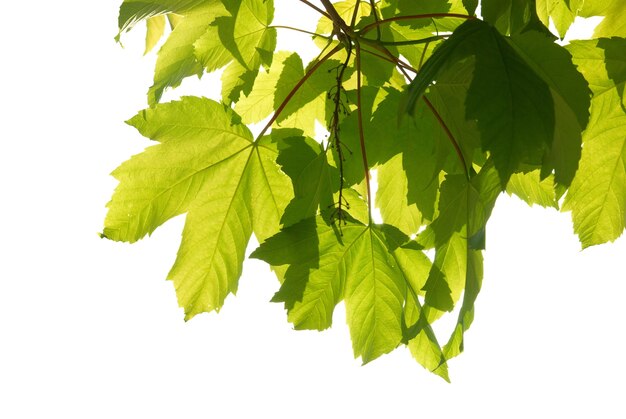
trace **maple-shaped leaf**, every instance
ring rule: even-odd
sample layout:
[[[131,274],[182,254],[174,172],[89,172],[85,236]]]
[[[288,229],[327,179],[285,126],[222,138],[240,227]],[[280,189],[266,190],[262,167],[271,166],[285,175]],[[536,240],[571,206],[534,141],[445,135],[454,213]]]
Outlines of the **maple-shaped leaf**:
[[[162,104],[141,112],[128,122],[144,135],[160,142],[120,166],[113,174],[120,182],[109,204],[103,236],[115,240],[133,242],[150,233],[167,220],[182,213],[187,213],[181,245],[174,265],[168,277],[174,282],[180,304],[185,310],[186,320],[201,312],[220,309],[228,293],[236,291],[247,244],[253,231],[261,241],[278,230],[279,221],[285,206],[292,196],[289,178],[282,173],[275,161],[278,153],[277,141],[270,135],[255,141],[247,127],[238,123],[238,117],[228,108],[206,98],[184,97],[181,101]]]
[[[365,363],[393,350],[402,340],[402,314],[408,280],[398,264],[383,232],[384,227],[365,225],[355,221],[347,221],[340,226],[329,225],[320,217],[304,220],[283,230],[263,243],[251,256],[264,260],[272,265],[290,265],[285,274],[285,281],[273,300],[285,302],[290,318],[296,328],[323,330],[331,325],[333,309],[338,302],[345,298],[347,319],[352,339],[355,358],[360,356]]]
[[[583,137],[584,144],[579,170],[565,198],[563,210],[571,211],[575,231],[578,235],[583,247],[614,241],[621,235],[626,225],[626,116],[624,94],[626,82],[626,40],[621,38],[605,38],[600,40],[574,41],[568,47],[574,58],[574,62],[587,80],[593,92],[590,121]]]
[[[474,58],[474,70],[466,101],[466,118],[476,121],[481,137],[482,149],[490,153],[500,176],[502,188],[506,186],[509,177],[518,170],[521,163],[540,164],[542,157],[553,143],[555,121],[553,101],[548,85],[530,67],[525,61],[508,43],[505,37],[487,23],[477,20],[469,20],[459,27],[430,58],[411,85],[406,108],[412,111],[429,84],[438,77],[446,66],[470,57]]]

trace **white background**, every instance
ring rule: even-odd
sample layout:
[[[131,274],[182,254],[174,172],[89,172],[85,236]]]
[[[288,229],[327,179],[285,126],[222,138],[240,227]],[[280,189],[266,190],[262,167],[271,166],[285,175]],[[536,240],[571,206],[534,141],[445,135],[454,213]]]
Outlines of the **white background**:
[[[484,417],[529,418],[573,417],[626,418],[625,312],[626,240],[580,252],[568,214],[528,207],[515,198],[501,197],[489,225],[484,286],[477,304],[475,324],[467,335],[465,353],[450,363],[452,385],[425,371],[402,348],[364,367],[353,357],[342,306],[337,307],[333,329],[322,333],[292,331],[279,304],[268,303],[278,284],[259,261],[246,262],[238,296],[229,298],[221,312],[201,315],[185,324],[171,284],[164,279],[175,257],[183,221],[181,216],[159,229],[151,238],[131,246],[98,239],[107,203],[116,183],[107,173],[149,143],[123,122],[145,106],[145,93],[151,82],[154,54],[142,58],[143,26],[124,38],[125,50],[114,43],[118,1],[67,1],[6,2],[0,27],[1,57],[0,183],[0,418],[65,418],[300,417]],[[293,0],[283,0],[291,6],[274,23],[292,24],[306,9]],[[201,83],[186,83],[181,91],[210,95],[209,77]],[[307,42],[306,38],[289,33],[290,41]]]

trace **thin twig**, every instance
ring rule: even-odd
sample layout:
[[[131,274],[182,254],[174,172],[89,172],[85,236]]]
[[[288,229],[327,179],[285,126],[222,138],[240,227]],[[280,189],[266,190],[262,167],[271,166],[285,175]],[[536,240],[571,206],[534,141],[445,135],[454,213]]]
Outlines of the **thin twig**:
[[[287,29],[299,32],[326,39],[330,39],[330,37],[328,36],[313,32],[293,27],[281,25],[272,25],[271,28],[286,29]]]

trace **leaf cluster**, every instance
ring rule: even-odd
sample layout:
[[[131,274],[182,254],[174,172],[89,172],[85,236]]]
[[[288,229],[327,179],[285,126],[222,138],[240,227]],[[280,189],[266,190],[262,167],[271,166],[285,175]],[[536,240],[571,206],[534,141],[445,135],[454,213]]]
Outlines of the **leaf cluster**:
[[[153,48],[168,33],[158,52],[153,84],[148,91],[148,107],[126,122],[156,143],[112,172],[119,184],[110,201],[102,237],[134,243],[176,215],[187,214],[181,245],[169,275],[186,318],[221,308],[228,294],[236,292],[251,234],[262,244],[250,255],[270,264],[280,283],[272,301],[283,303],[294,328],[322,330],[331,326],[334,307],[344,301],[355,355],[366,363],[405,344],[419,364],[448,380],[447,361],[463,351],[464,335],[474,318],[474,304],[481,287],[487,221],[501,192],[516,195],[528,203],[571,211],[575,231],[584,247],[616,240],[626,224],[626,10],[618,0],[396,0],[294,1],[288,6],[319,20],[315,32],[308,33],[320,54],[308,64],[294,51],[276,51],[277,38],[303,29],[274,24],[274,0],[125,0],[120,7],[118,38],[143,20],[147,23],[146,52]],[[161,104],[163,92],[180,84],[184,78],[221,70],[221,101],[192,96]],[[591,39],[559,44],[576,17],[606,16]],[[457,307],[458,319],[452,335],[442,342],[431,325]],[[326,128],[324,135],[316,135],[316,124]],[[552,22],[556,35],[547,28]]]

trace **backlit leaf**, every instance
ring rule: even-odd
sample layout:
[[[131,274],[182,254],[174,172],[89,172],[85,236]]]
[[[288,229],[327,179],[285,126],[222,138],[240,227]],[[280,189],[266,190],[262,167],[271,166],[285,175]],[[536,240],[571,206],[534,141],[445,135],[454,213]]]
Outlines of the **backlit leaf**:
[[[219,310],[228,294],[236,292],[246,247],[252,231],[261,241],[277,230],[282,212],[292,195],[290,182],[275,162],[278,151],[276,143],[270,136],[254,141],[249,130],[238,122],[230,109],[210,100],[190,97],[143,111],[130,121],[142,134],[161,142],[122,165],[114,174],[120,183],[110,203],[103,236],[116,240],[135,241],[152,231],[168,219],[179,214],[187,213],[183,237],[176,261],[168,277],[176,287],[179,303],[185,310],[186,320],[203,311]]]

